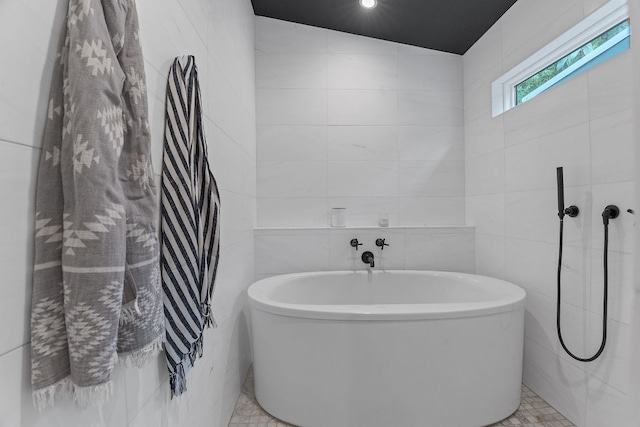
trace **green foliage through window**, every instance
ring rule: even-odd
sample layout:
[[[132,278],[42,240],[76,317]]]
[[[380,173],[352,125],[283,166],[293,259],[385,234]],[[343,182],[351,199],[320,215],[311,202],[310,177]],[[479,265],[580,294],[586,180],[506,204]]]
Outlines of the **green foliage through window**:
[[[534,92],[541,87],[564,72],[566,73],[572,66],[575,68],[578,62],[594,54],[605,43],[624,31],[628,34],[629,20],[626,20],[605,32],[542,70],[523,81],[515,86],[516,92],[516,106],[529,98],[525,98]]]

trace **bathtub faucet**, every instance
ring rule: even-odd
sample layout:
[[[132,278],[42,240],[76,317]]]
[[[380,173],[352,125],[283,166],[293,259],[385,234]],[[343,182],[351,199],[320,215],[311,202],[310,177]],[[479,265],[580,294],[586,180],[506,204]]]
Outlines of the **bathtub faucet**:
[[[368,251],[367,251],[363,253],[361,257],[362,261],[366,264],[369,264],[371,268],[373,268],[375,264],[374,263],[374,256],[372,252]]]

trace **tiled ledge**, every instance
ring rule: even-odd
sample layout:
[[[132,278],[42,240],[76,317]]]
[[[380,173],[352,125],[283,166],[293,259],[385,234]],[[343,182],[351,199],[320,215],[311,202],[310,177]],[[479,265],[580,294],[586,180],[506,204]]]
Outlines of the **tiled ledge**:
[[[254,230],[347,230],[354,229],[358,230],[362,229],[369,230],[369,229],[380,230],[407,229],[405,228],[429,229],[436,228],[434,229],[445,228],[474,228],[474,225],[395,225],[387,227],[380,227],[373,225],[368,226],[366,225],[354,225],[356,226],[338,227],[255,227]]]
[[[461,272],[475,272],[475,226],[449,226],[419,227],[406,226],[386,227],[343,227],[342,228],[320,227],[263,227],[254,229],[256,279],[278,274],[309,271],[346,270],[363,269],[364,265],[359,256],[363,250],[375,253],[376,268],[389,269],[443,270]],[[378,238],[384,238],[389,246],[382,250],[374,244]],[[351,239],[357,239],[362,245],[356,251],[350,244]]]
[[[256,234],[269,233],[275,231],[336,231],[353,230],[357,231],[370,230],[374,230],[383,232],[387,230],[423,230],[446,231],[446,230],[459,231],[467,230],[472,232],[475,228],[474,226],[460,225],[441,225],[439,226],[391,226],[387,227],[371,226],[367,226],[327,227],[255,227],[254,230]]]

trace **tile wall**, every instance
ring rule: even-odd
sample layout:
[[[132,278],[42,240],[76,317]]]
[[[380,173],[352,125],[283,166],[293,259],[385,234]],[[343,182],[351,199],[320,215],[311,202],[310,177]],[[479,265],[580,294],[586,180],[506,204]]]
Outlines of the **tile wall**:
[[[633,403],[640,401],[640,364],[632,362],[640,359],[640,334],[636,333],[640,330],[640,251],[634,248],[640,248],[640,227],[635,227],[635,234],[633,259],[634,269],[634,277],[633,279],[635,291],[631,329],[637,332],[632,333],[631,344],[631,362],[630,377],[629,381],[631,385],[628,395],[628,402],[629,416],[631,420],[640,420],[640,406]],[[635,78],[633,82],[633,90],[634,106],[633,104],[634,117],[640,117],[640,79]],[[640,166],[640,149],[637,148],[640,135],[640,120],[634,120],[633,137],[635,148],[635,164]],[[632,22],[640,22],[640,3],[636,1],[629,2],[630,12],[630,18]],[[635,167],[635,200],[640,200],[640,168]],[[632,49],[632,67],[636,70],[640,69],[640,49]]]
[[[67,402],[37,414],[31,403],[29,325],[35,182],[55,50],[68,3],[63,0],[41,0],[31,1],[8,0],[0,2],[0,36],[2,57],[12,59],[0,72],[0,198],[3,202],[0,212],[0,269],[2,276],[0,287],[0,310],[3,320],[0,324],[0,426],[90,426],[139,427],[176,426],[227,426],[250,362],[247,320],[243,313],[245,290],[253,280],[253,231],[256,220],[254,14],[249,0],[137,0],[149,95],[154,167],[160,174],[164,120],[164,95],[169,64],[176,55],[195,54],[200,77],[210,161],[221,191],[222,207],[222,240],[220,268],[213,300],[218,329],[206,331],[204,356],[190,374],[187,394],[171,401],[163,354],[142,370],[116,368],[115,373],[115,394],[111,403],[103,407],[80,410]]]
[[[464,225],[464,161],[462,60],[460,56],[262,17],[256,17],[256,42],[258,227],[327,227],[330,207],[347,207],[349,226],[376,226],[378,212],[389,212],[391,225],[411,226]]]
[[[624,211],[634,207],[634,155],[631,63],[633,48],[495,118],[491,117],[491,82],[604,4],[605,0],[519,0],[464,56],[466,195],[466,224],[476,226],[476,268],[478,273],[503,278],[524,287],[527,292],[524,375],[525,384],[579,426],[632,425],[625,412],[626,396],[630,389],[629,372],[633,310],[633,253],[634,217]],[[566,202],[580,206],[581,214],[576,219],[566,218],[563,279],[562,324],[565,341],[572,350],[581,355],[593,354],[599,347],[601,337],[603,282],[603,232],[601,212],[608,203],[621,207],[621,217],[611,222],[609,255],[610,267],[609,327],[607,347],[600,359],[589,364],[574,361],[561,350],[556,334],[556,280],[558,229],[555,169],[564,166]]]
[[[286,229],[270,228],[255,229],[255,249],[256,257],[255,268],[257,280],[279,274],[313,271],[364,270],[366,266],[361,259],[361,255],[365,250],[374,253],[375,269],[392,270],[440,270],[470,273],[475,272],[475,242],[474,227],[430,227],[422,228],[408,227],[378,228],[358,227],[345,229],[311,228],[290,228]],[[375,243],[378,238],[383,238],[388,246],[381,250]],[[363,245],[356,250],[350,246],[350,241],[355,238]]]
[[[256,85],[258,228],[255,233],[256,255],[256,278],[279,274],[304,271],[362,269],[366,267],[349,243],[355,237],[366,244],[360,250],[371,250],[376,254],[377,268],[473,271],[475,262],[473,227],[464,227],[464,157],[462,61],[461,56],[256,16]],[[329,229],[331,207],[347,207],[347,230]],[[377,228],[378,213],[388,213],[391,228]],[[392,245],[381,252],[374,244],[376,237],[385,238]]]

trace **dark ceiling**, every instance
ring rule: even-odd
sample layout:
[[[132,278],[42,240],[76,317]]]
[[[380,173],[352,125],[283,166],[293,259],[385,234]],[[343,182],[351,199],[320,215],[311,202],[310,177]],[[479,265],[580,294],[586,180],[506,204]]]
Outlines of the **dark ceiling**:
[[[252,0],[254,11],[257,15],[386,40],[458,54],[464,54],[517,0],[378,0],[378,6],[369,10],[361,7],[358,0]]]

